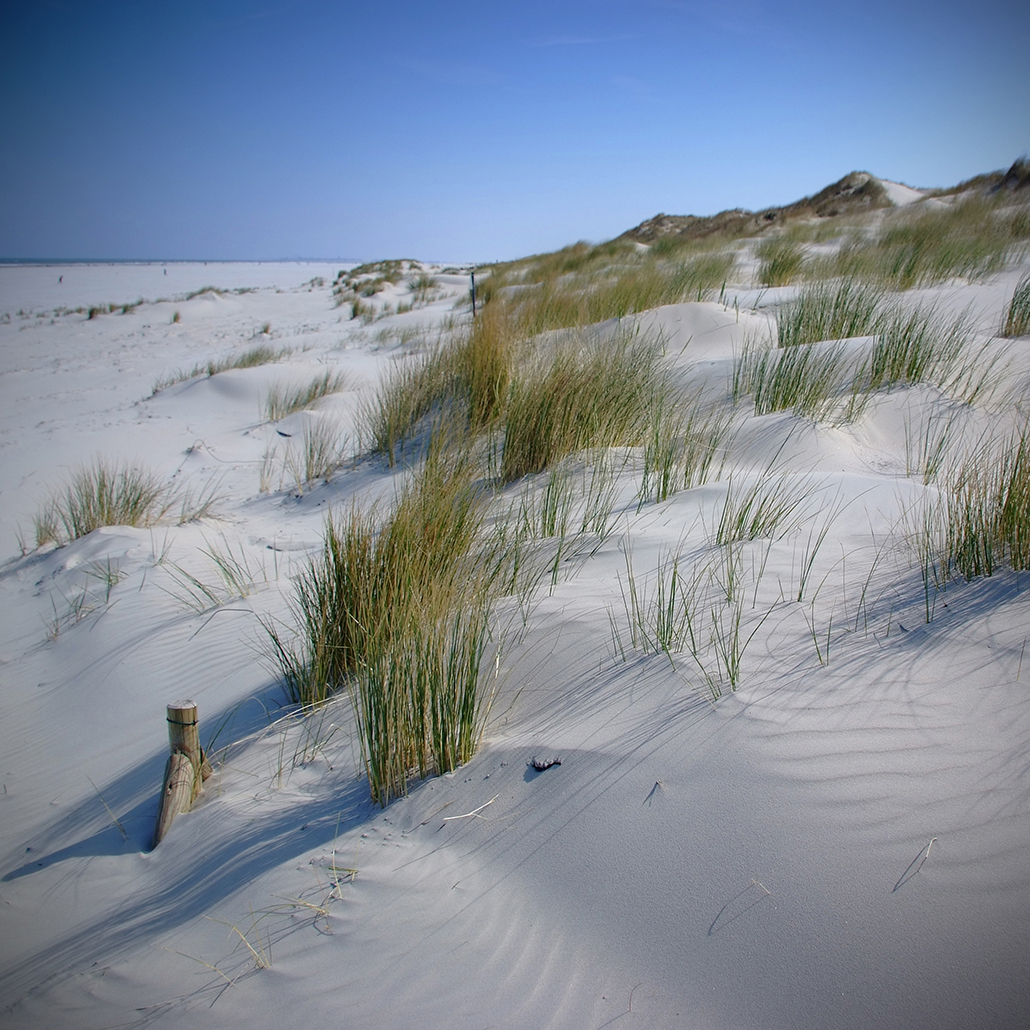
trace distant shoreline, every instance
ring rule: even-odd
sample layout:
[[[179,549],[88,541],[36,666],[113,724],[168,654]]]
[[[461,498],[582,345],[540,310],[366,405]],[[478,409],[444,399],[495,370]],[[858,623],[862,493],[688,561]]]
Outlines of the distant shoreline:
[[[287,264],[342,263],[349,264],[360,263],[360,259],[339,257],[315,258],[301,258],[237,259],[232,258],[206,259],[199,258],[177,259],[142,258],[126,259],[86,258],[0,258],[0,266],[41,267],[78,265],[89,266],[132,265],[140,266],[159,265],[204,264]]]

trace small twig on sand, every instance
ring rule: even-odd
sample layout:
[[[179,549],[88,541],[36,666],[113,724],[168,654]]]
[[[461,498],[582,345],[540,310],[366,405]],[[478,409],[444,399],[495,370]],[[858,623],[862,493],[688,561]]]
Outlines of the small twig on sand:
[[[484,808],[495,801],[499,795],[499,793],[482,805],[468,813],[448,817],[444,817],[444,822],[475,816]]]

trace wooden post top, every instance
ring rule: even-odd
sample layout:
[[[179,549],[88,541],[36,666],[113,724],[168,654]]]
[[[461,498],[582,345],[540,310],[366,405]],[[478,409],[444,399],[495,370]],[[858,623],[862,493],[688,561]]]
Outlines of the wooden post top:
[[[184,700],[167,705],[167,721],[174,724],[187,725],[195,724],[197,720],[197,704],[191,700]]]

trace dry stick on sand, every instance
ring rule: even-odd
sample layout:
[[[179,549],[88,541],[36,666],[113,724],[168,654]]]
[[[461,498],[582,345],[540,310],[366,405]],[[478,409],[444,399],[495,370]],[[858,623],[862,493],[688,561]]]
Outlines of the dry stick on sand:
[[[933,843],[937,841],[938,837],[932,837],[925,849],[920,850],[919,854],[914,858],[892,889],[892,893],[897,891],[916,875],[920,871],[928,856],[932,847]]]
[[[487,802],[473,810],[467,813],[448,817],[444,817],[444,822],[471,817],[477,816],[480,811],[496,800],[499,795],[496,795]]]

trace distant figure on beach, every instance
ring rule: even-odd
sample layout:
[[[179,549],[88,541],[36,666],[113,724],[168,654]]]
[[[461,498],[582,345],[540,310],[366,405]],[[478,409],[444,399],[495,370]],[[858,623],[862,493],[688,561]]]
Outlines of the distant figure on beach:
[[[167,269],[165,267],[163,270],[163,273],[166,277],[167,273]]]
[[[59,278],[59,284],[63,282],[63,275],[60,275]]]

